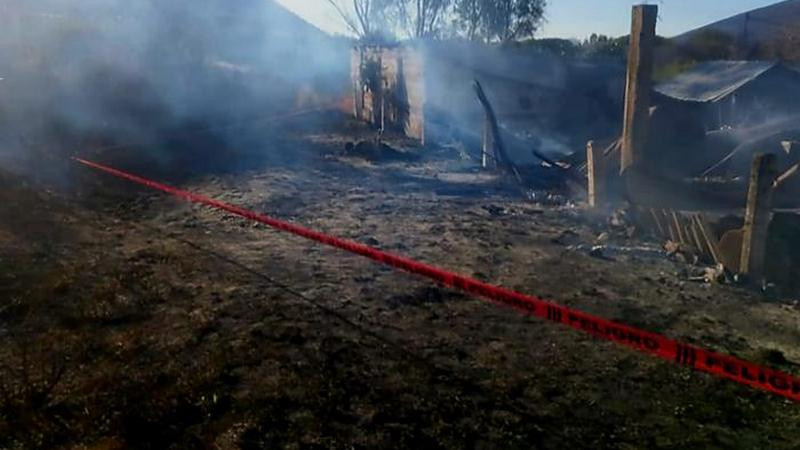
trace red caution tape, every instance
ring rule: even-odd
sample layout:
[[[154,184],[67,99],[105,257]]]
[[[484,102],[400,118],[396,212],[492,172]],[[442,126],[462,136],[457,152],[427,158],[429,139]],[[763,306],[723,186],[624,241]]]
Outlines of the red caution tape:
[[[533,315],[583,331],[595,337],[615,342],[647,354],[742,384],[767,391],[800,402],[800,378],[733,357],[679,342],[661,335],[617,323],[541,299],[489,284],[429,265],[379,250],[356,242],[334,237],[306,228],[279,220],[197,194],[166,185],[80,158],[72,158],[82,164],[154,189],[168,193],[194,203],[202,204],[234,214],[315,241],[351,252],[408,272],[426,277],[443,284],[518,310],[524,313]]]

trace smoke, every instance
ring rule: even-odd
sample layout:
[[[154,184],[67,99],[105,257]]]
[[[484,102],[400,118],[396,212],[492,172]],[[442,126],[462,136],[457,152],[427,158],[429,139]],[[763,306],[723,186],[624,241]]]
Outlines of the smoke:
[[[472,141],[480,141],[485,115],[473,88],[473,80],[479,80],[495,110],[498,120],[509,136],[504,139],[510,157],[520,164],[539,163],[533,155],[531,149],[552,155],[565,154],[583,150],[587,140],[613,138],[620,128],[621,102],[624,83],[624,65],[615,61],[590,61],[570,60],[556,55],[523,48],[504,48],[459,41],[428,42],[423,46],[427,83],[426,102],[429,108],[437,110],[450,120],[441,119],[441,124],[458,127],[463,134],[472,134]]]
[[[231,123],[295,109],[299,96],[319,102],[341,96],[347,88],[348,66],[347,42],[326,35],[269,0],[35,0],[0,0],[0,165],[31,163],[33,153],[62,154],[76,150],[64,148],[94,138],[107,142],[134,142],[149,148],[159,147],[165,130]],[[242,135],[241,131],[215,136],[217,140],[228,141]]]

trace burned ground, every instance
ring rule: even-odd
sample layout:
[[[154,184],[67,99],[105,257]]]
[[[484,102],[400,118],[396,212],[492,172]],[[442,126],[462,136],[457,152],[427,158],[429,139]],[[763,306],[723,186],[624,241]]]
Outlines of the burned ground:
[[[693,372],[485,302],[364,260],[221,213],[190,205],[75,166],[71,189],[53,192],[4,174],[0,217],[0,447],[89,446],[93,448],[236,447],[526,448],[597,447],[642,448],[793,448],[800,437],[797,406],[786,400]],[[344,151],[346,143],[368,132],[337,118],[326,126],[286,128],[285,139],[225,154],[217,167],[139,164],[142,173],[205,195],[387,250],[629,324],[798,374],[800,307],[791,297],[770,297],[735,287],[687,282],[694,266],[667,259],[646,235],[628,241],[611,232],[606,252],[599,258],[587,251],[608,227],[605,219],[573,206],[551,207],[528,202],[490,176],[468,169],[475,164],[447,146],[413,150],[420,158],[371,161]],[[95,152],[94,157],[131,168],[118,152]],[[265,153],[289,155],[278,160],[258,158]]]

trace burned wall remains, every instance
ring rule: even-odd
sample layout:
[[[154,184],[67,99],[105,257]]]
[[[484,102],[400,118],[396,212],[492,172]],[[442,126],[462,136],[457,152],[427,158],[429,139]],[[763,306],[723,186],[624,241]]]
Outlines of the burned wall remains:
[[[354,99],[354,117],[369,123],[381,130],[393,130],[401,132],[410,138],[418,140],[423,144],[425,140],[424,108],[425,98],[425,84],[423,62],[419,52],[411,48],[396,46],[362,45],[352,49],[351,58],[351,76]]]

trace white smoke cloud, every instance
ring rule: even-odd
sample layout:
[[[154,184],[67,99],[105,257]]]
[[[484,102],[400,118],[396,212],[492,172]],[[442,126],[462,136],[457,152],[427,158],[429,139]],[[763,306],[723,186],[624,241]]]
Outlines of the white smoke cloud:
[[[37,142],[53,138],[53,132],[100,134],[124,141],[133,139],[148,143],[157,139],[157,130],[198,122],[230,122],[291,109],[296,92],[312,90],[336,95],[346,90],[349,64],[347,41],[334,39],[269,0],[0,0],[0,118],[1,152],[10,153],[18,137]]]

